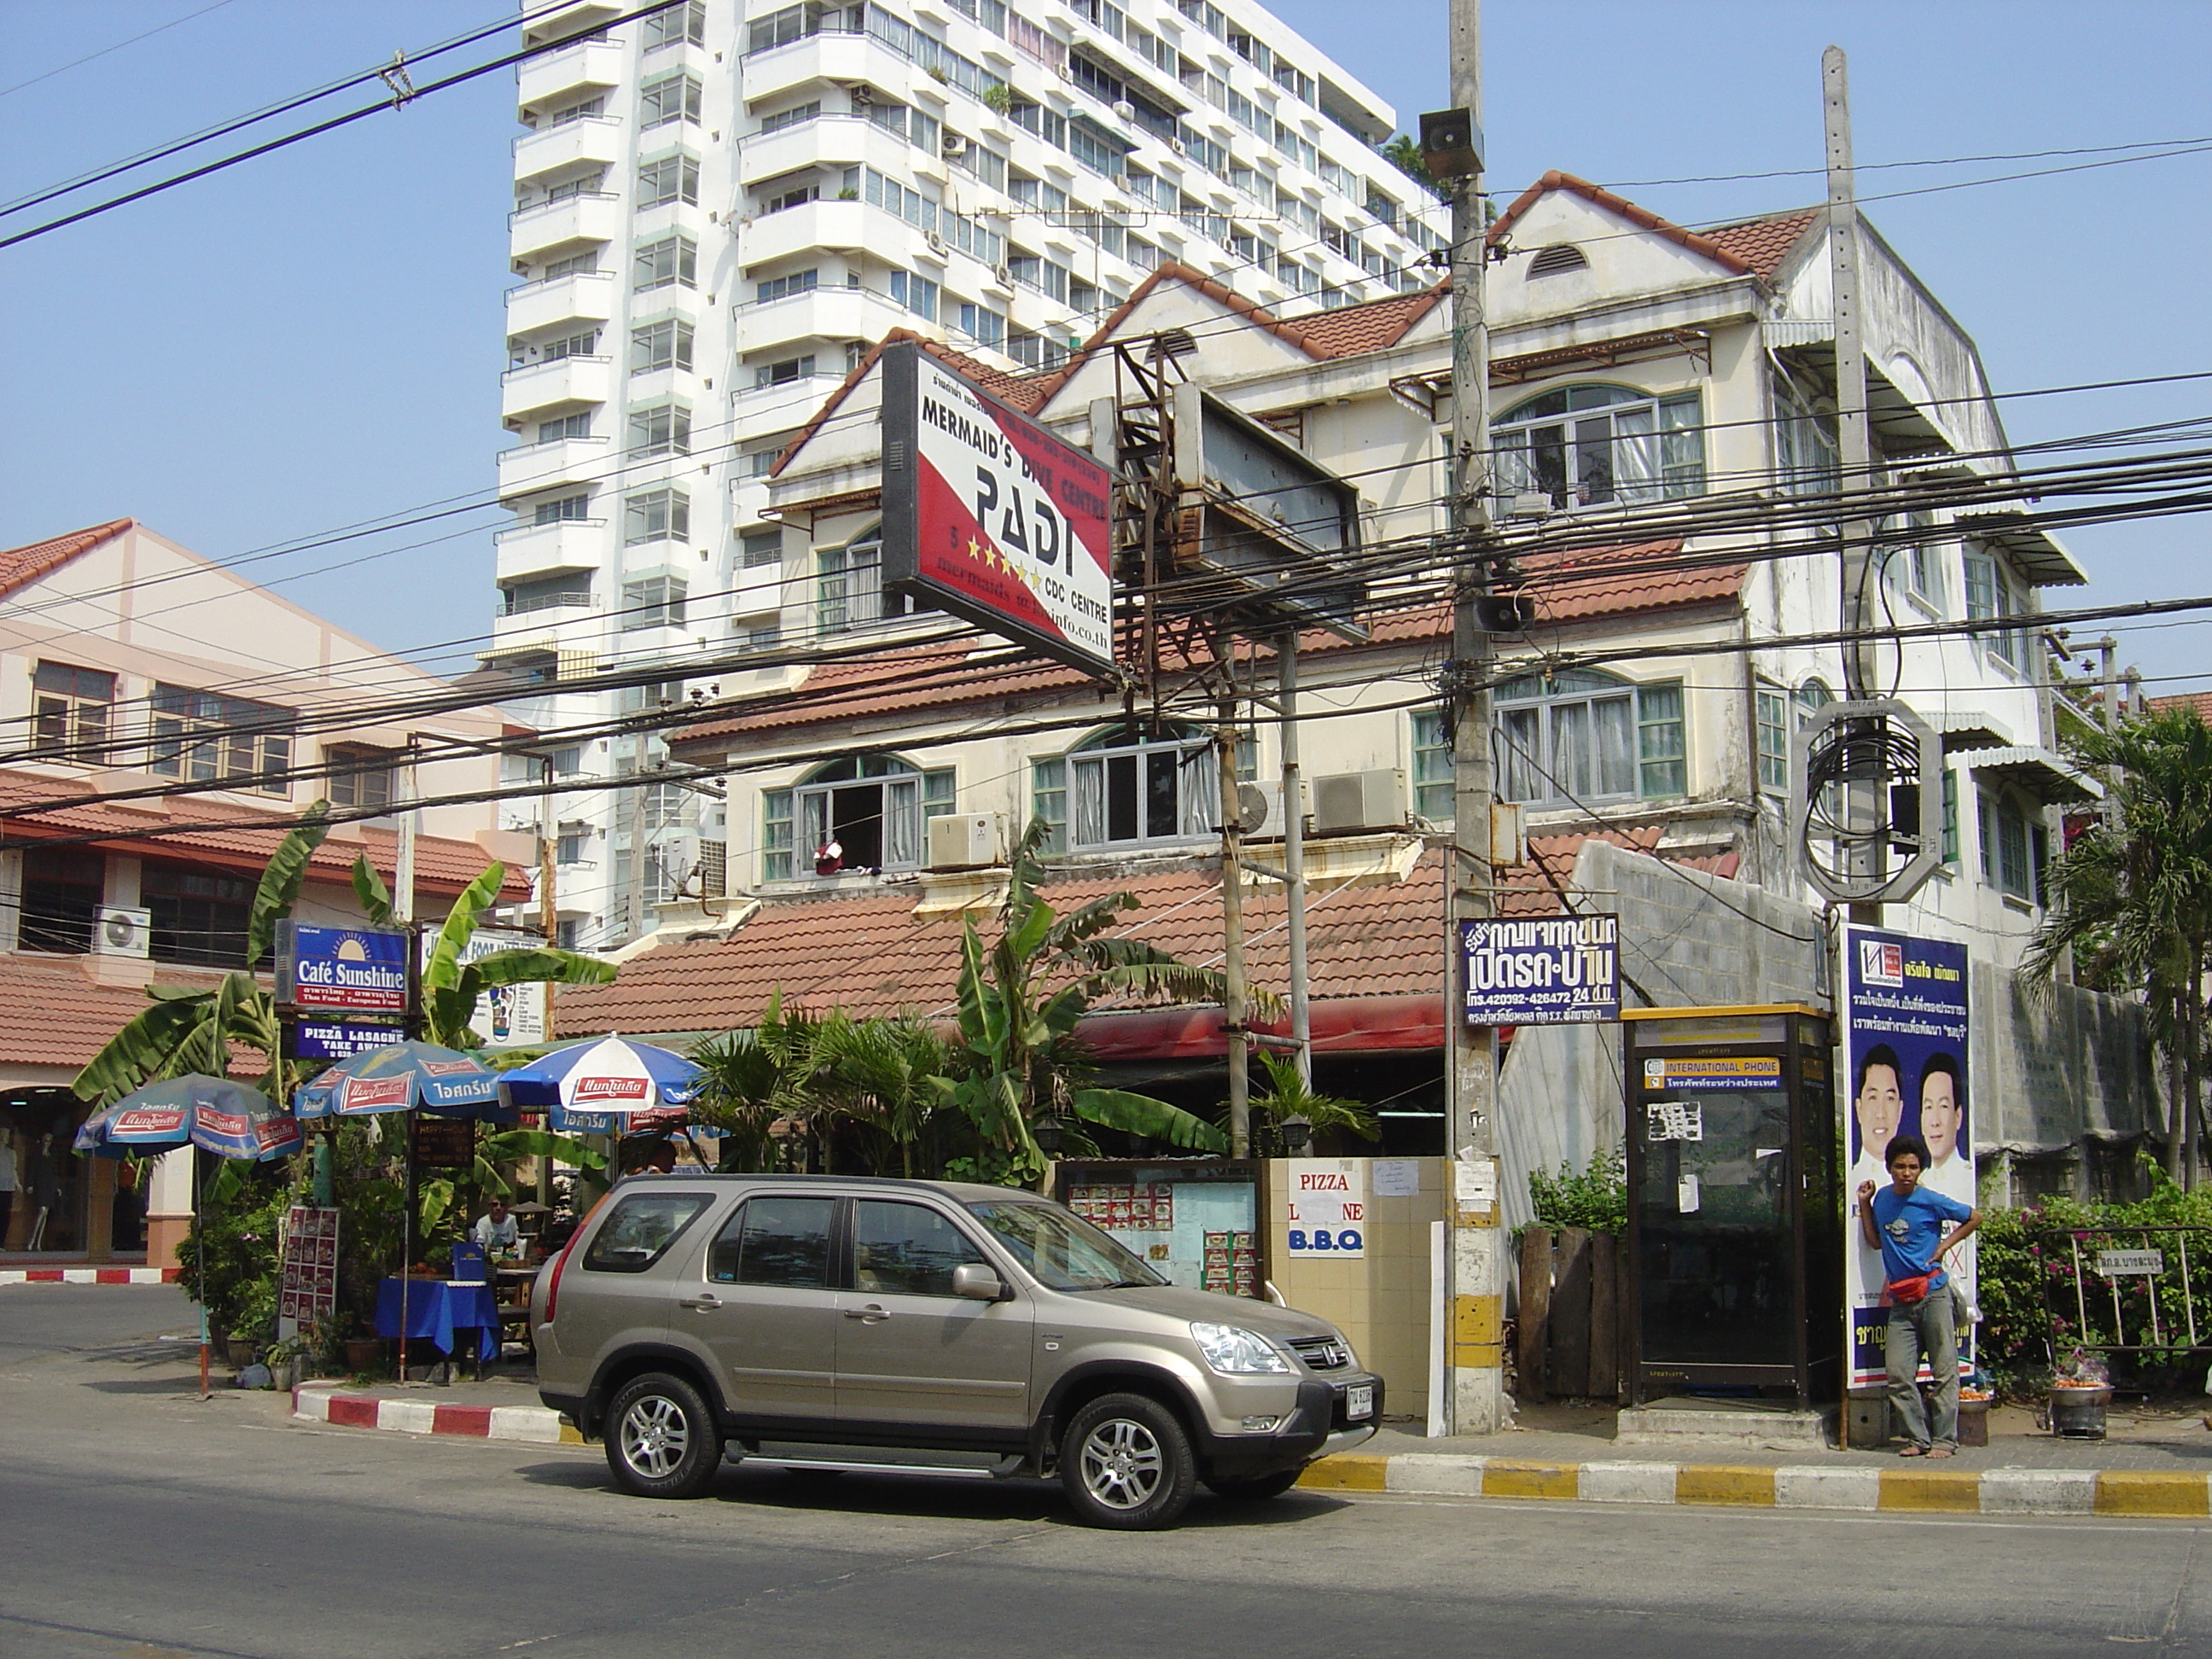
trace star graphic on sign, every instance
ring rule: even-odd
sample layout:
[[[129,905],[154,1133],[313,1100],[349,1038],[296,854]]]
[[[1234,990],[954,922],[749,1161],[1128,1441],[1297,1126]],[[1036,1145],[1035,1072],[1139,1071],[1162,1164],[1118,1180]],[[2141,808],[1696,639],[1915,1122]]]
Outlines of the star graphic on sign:
[[[968,539],[966,550],[970,559],[977,559],[983,556],[984,550],[973,537]]]

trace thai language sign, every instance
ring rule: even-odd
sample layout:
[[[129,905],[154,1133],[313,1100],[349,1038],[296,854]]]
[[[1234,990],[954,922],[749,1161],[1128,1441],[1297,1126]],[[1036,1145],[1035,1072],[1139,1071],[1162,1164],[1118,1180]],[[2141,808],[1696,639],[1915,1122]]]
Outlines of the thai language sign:
[[[1473,1025],[1511,1025],[1616,1021],[1620,1015],[1619,917],[1612,915],[1540,918],[1489,918],[1462,923],[1466,1021]]]
[[[1916,1133],[1928,1144],[1929,1158],[1918,1185],[1971,1206],[1976,1200],[1976,1176],[1969,1116],[1968,957],[1965,945],[1854,927],[1844,933],[1844,1006],[1850,1108],[1846,1133],[1846,1318],[1854,1387],[1882,1382],[1887,1320],[1881,1254],[1866,1244],[1858,1212],[1860,1187],[1871,1181],[1878,1190],[1892,1182],[1885,1160],[1888,1142],[1900,1133]],[[1971,1238],[1946,1258],[1945,1267],[1972,1307],[1977,1301],[1976,1240]],[[1963,1364],[1972,1368],[1972,1321],[1959,1319]]]
[[[403,1015],[406,1009],[408,935],[403,932],[365,927],[325,927],[279,921],[276,942],[277,1001],[302,1009]]]
[[[995,399],[909,342],[882,353],[884,573],[885,585],[1085,672],[1110,671],[1114,664],[1111,505],[1113,475],[1100,461]]]

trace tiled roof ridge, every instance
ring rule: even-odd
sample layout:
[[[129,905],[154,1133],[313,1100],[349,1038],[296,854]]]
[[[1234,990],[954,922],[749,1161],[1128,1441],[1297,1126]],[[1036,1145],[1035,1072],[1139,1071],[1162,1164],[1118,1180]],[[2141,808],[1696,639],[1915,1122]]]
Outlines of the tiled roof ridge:
[[[1491,246],[1500,243],[1520,218],[1543,197],[1557,190],[1566,190],[1640,228],[1701,254],[1738,275],[1759,275],[1747,260],[1706,234],[1683,228],[1602,186],[1560,170],[1549,170],[1522,192],[1490,228],[1486,240]]]
[[[0,597],[9,594],[107,541],[136,527],[136,519],[125,517],[0,552]]]

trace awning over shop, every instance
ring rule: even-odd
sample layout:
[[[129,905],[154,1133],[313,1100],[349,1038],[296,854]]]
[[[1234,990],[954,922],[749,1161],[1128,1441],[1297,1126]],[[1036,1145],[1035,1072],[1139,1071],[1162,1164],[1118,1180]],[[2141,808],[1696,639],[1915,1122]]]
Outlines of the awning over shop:
[[[1310,1013],[1314,1054],[1442,1049],[1448,1039],[1443,996],[1441,993],[1333,999],[1313,1002]],[[1085,1020],[1079,1033],[1096,1059],[1108,1062],[1225,1058],[1228,1045],[1218,1006],[1168,1008],[1096,1014]],[[1255,1024],[1258,1031],[1287,1039],[1287,1022],[1273,1026]]]
[[[1968,762],[1970,769],[1978,774],[1994,775],[2023,788],[2046,804],[2080,803],[2103,799],[2103,787],[2063,757],[2038,746],[2017,745],[2009,747],[1974,750]]]

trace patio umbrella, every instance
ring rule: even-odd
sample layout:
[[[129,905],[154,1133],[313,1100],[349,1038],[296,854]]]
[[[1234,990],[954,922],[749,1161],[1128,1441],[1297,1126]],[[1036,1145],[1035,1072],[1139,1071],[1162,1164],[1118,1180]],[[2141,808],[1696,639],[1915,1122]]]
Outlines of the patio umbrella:
[[[513,1106],[548,1110],[552,1128],[572,1133],[616,1133],[632,1125],[639,1116],[689,1105],[697,1095],[707,1074],[698,1064],[669,1049],[613,1036],[569,1045],[500,1076],[500,1096]]]
[[[297,1121],[259,1091],[227,1079],[197,1073],[145,1086],[89,1115],[73,1142],[76,1150],[118,1158],[140,1150],[170,1149],[192,1144],[225,1158],[269,1161],[299,1150],[303,1139]],[[203,1400],[209,1396],[210,1337],[204,1284],[204,1241],[198,1224],[201,1195],[197,1176],[193,1182],[194,1234],[199,1254],[199,1364]]]
[[[296,1109],[303,1119],[357,1117],[421,1109],[439,1115],[512,1122],[515,1115],[499,1100],[498,1075],[465,1052],[410,1038],[363,1050],[334,1064],[295,1093]],[[407,1353],[408,1282],[415,1220],[414,1137],[410,1133],[404,1140],[401,1243],[401,1298],[400,1375],[404,1381]]]

